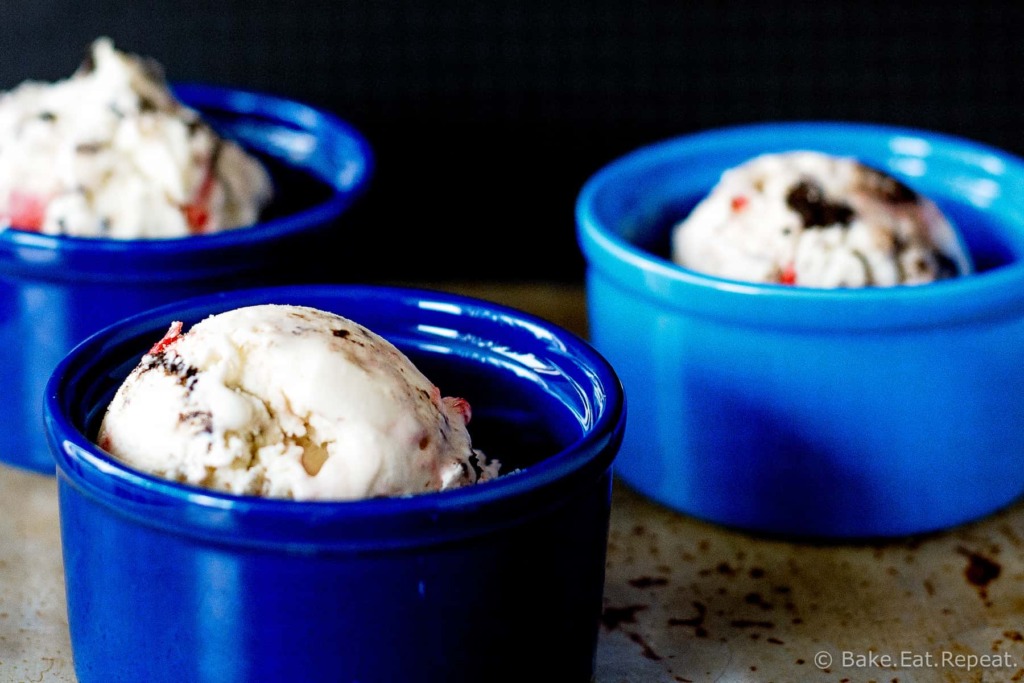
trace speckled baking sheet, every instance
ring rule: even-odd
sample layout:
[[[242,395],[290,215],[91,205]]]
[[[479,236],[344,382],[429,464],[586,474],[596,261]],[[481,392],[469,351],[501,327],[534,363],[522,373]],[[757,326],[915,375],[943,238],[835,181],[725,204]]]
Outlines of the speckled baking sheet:
[[[1003,682],[1024,680],[1024,502],[981,521],[943,533],[877,544],[810,544],[758,537],[708,524],[668,510],[619,485],[615,486],[608,558],[604,617],[600,632],[597,683],[673,683],[713,681],[775,683],[810,681],[898,683]],[[64,600],[55,479],[0,466],[0,681],[48,683],[74,682]],[[519,306],[580,332],[585,323],[582,289],[562,286],[463,286],[451,289]]]
[[[980,522],[941,534],[877,544],[806,544],[759,538],[697,521],[663,509],[621,486],[616,491],[610,546],[599,678],[602,683],[713,681],[872,681],[881,682],[1024,681],[1024,507],[1018,506]]]

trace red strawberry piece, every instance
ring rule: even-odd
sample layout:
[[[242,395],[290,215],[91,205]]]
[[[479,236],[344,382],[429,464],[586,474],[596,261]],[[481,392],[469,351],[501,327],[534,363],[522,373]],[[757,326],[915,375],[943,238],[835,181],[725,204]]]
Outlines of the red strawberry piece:
[[[780,275],[779,283],[785,285],[796,285],[796,273],[795,268],[792,264],[785,267]]]
[[[209,204],[213,189],[215,178],[212,164],[206,171],[204,178],[191,202],[183,206],[183,212],[192,234],[203,234],[207,229],[210,217]]]
[[[472,415],[472,410],[468,401],[462,398],[452,397],[445,397],[443,401],[462,416],[465,423],[469,425]]]
[[[14,189],[9,196],[9,220],[12,227],[30,231],[37,231],[41,230],[45,217],[47,202],[45,198],[39,195]]]
[[[183,323],[179,321],[173,321],[163,338],[152,346],[148,353],[150,355],[158,354],[177,341],[181,336],[181,332]]]

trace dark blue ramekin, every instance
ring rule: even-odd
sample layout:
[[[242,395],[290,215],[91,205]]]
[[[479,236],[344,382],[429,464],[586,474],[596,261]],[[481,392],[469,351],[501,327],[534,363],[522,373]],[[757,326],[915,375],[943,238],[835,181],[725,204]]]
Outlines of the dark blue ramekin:
[[[609,163],[586,182],[577,199],[577,234],[586,262],[590,340],[617,369],[631,403],[629,428],[615,472],[628,484],[666,506],[710,521],[757,532],[825,538],[885,537],[933,531],[979,518],[1016,500],[1024,490],[1024,361],[1024,161],[1000,149],[941,133],[865,123],[829,122],[781,122],[703,131],[646,146]],[[852,156],[892,174],[939,205],[961,231],[976,268],[968,275],[927,285],[837,290],[752,284],[708,276],[673,264],[670,258],[670,231],[714,185],[722,172],[760,154],[802,149]]]
[[[68,613],[75,670],[80,683],[247,681],[468,683],[543,680],[587,683],[592,680],[602,600],[610,504],[611,469],[626,424],[624,398],[615,371],[585,341],[541,319],[484,301],[424,290],[350,285],[269,287],[194,298],[138,315],[100,331],[75,348],[57,367],[46,389],[45,422],[56,462]],[[190,325],[210,314],[256,303],[301,304],[335,312],[362,323],[396,344],[445,394],[466,397],[474,410],[470,430],[475,446],[503,462],[505,477],[447,492],[343,502],[300,502],[237,496],[194,488],[140,473],[118,463],[92,443],[101,415],[120,382],[173,319]]]
[[[222,134],[235,140],[268,165],[277,194],[258,225],[207,235],[169,239],[129,240],[51,236],[17,230],[0,231],[0,383],[6,394],[0,409],[0,462],[52,475],[55,467],[43,437],[41,409],[44,383],[61,357],[89,334],[121,318],[180,298],[247,286],[280,284],[328,259],[328,254],[314,246],[331,230],[340,228],[341,217],[366,188],[373,168],[370,146],[360,133],[334,115],[297,102],[273,96],[203,85],[176,85],[175,92],[182,101],[196,109]]]

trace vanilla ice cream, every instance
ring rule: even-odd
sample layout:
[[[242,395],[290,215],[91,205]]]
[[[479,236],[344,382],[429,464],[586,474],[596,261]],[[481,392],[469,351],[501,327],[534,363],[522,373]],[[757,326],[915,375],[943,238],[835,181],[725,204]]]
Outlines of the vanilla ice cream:
[[[935,204],[895,178],[853,159],[800,150],[792,152],[762,155],[725,172],[711,192],[672,231],[672,258],[676,263],[696,271],[736,280],[825,288],[884,286],[926,283],[967,273],[972,267],[952,225]]]
[[[305,500],[348,499],[412,494],[453,488],[497,477],[500,464],[473,448],[467,427],[471,414],[467,401],[445,396],[391,343],[352,320],[312,308],[286,305],[261,305],[236,309],[204,319],[183,335],[180,321],[142,359],[116,393],[102,421],[97,440],[102,448],[132,467],[178,481],[234,493]]]
[[[234,142],[221,138],[196,112],[177,101],[168,88],[160,66],[153,61],[117,51],[110,40],[102,37],[94,42],[85,61],[71,77],[54,83],[27,81],[0,95],[0,229],[7,227],[73,236],[119,238],[166,238],[213,232],[254,224],[273,194],[271,179],[263,165]]]

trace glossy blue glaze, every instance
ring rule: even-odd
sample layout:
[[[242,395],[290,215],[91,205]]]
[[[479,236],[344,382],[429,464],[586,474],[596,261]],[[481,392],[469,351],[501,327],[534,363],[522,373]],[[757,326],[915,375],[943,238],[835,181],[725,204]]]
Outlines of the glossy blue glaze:
[[[577,237],[586,260],[590,339],[618,370],[630,401],[629,428],[615,472],[632,487],[669,507],[714,522],[764,533],[835,538],[890,536],[935,530],[975,519],[1010,503],[1024,491],[1024,433],[1019,424],[1024,407],[1024,183],[1024,161],[996,148],[926,131],[842,122],[781,122],[712,130],[653,144],[613,161],[588,180],[577,197]],[[916,287],[828,290],[742,283],[703,275],[672,264],[669,254],[670,229],[712,188],[722,171],[762,152],[808,149],[856,157],[894,175],[937,202],[961,230],[977,272],[955,279]]]
[[[208,235],[156,240],[117,240],[49,236],[16,230],[0,231],[0,383],[6,395],[0,409],[0,462],[52,474],[54,465],[43,436],[41,410],[43,386],[58,361],[73,345],[101,327],[134,313],[189,296],[246,286],[281,284],[318,262],[307,255],[325,252],[316,248],[317,240],[339,225],[340,216],[365,191],[372,169],[372,154],[363,136],[336,116],[295,102],[271,96],[201,85],[178,85],[175,90],[182,101],[200,111],[221,134],[236,140],[267,163],[278,194],[257,226]]]
[[[421,290],[339,285],[271,288],[200,297],[128,319],[89,338],[59,363],[48,385],[45,407],[47,430],[56,460],[69,621],[76,674],[81,683],[133,680],[150,682],[205,681],[458,682],[550,680],[586,683],[592,679],[602,599],[610,503],[611,468],[626,423],[622,389],[612,368],[585,341],[540,319],[480,300]],[[475,446],[502,461],[507,477],[449,492],[345,502],[300,502],[240,497],[200,490],[138,473],[118,464],[90,442],[110,397],[144,351],[177,319],[189,325],[207,315],[243,305],[268,302],[307,305],[340,313],[373,329],[400,347],[447,395],[464,396],[474,408],[470,430]]]

